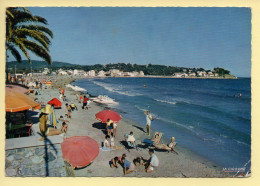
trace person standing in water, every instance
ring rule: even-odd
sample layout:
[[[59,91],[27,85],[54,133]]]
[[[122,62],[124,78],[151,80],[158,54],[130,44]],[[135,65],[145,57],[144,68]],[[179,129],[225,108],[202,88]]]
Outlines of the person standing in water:
[[[146,116],[146,123],[147,135],[150,136],[150,132],[151,122],[153,120],[152,115],[151,115],[149,110],[145,111],[144,113]]]

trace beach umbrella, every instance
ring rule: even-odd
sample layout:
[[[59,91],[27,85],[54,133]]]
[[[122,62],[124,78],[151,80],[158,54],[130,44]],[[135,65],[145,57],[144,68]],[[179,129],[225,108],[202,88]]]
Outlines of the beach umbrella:
[[[63,155],[63,159],[69,163],[73,168],[79,168],[84,167],[88,165],[98,156],[99,152],[99,146],[97,142],[93,139],[87,136],[74,136],[64,140],[61,144],[61,147]]]
[[[108,119],[109,119],[116,123],[123,118],[122,117],[122,116],[116,112],[111,110],[105,110],[101,111],[95,115],[97,117],[95,118],[99,120],[103,123],[106,123]]]
[[[53,108],[61,108],[62,104],[57,98],[54,98],[47,103],[53,106],[55,107]]]
[[[57,126],[57,122],[54,110],[53,106],[52,108],[52,113],[49,114],[49,117],[50,125],[54,127]]]
[[[13,91],[21,93],[27,93],[28,91],[29,90],[21,86],[13,85],[6,85],[6,91]]]
[[[32,98],[24,94],[14,91],[10,91],[10,89],[6,88],[5,101],[6,106],[5,111],[8,112],[17,112],[32,109],[40,109],[41,107],[41,105],[33,100]]]

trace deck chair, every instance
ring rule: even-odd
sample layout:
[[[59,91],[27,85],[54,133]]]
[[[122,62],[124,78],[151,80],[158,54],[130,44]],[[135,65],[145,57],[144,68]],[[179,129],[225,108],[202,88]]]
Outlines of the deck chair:
[[[178,154],[174,149],[177,144],[176,142],[174,146],[172,147],[174,148],[170,148],[168,145],[164,144],[161,143],[160,145],[159,143],[157,144],[152,145],[155,147],[155,150],[160,150],[170,152],[175,152],[178,156]]]
[[[138,150],[138,147],[135,141],[133,146],[130,145],[130,144],[127,140],[129,134],[125,134],[127,135],[124,135],[124,140],[123,140],[119,143],[123,145],[124,147],[125,145],[125,148],[129,151],[131,150],[129,149],[134,149]]]
[[[154,147],[154,143],[153,139],[155,139],[155,137],[158,133],[159,135],[158,144],[160,142],[163,135],[163,133],[159,132],[155,132],[154,137],[151,139],[147,139],[147,138],[142,141],[142,143],[144,143],[146,147]]]

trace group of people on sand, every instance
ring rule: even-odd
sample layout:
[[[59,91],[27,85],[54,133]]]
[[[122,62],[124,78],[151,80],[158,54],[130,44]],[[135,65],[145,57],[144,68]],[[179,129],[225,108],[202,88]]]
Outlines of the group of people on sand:
[[[114,142],[115,136],[116,138],[117,124],[112,121],[113,120],[107,119],[106,125],[106,129],[107,135],[106,134],[105,139],[103,143],[102,148],[103,150],[108,151],[114,150],[123,149],[123,147],[117,147]],[[109,142],[110,140],[110,144]]]
[[[113,168],[118,168],[120,164],[123,168],[123,171],[124,175],[134,172],[137,172],[136,167],[143,166],[144,166],[144,171],[148,173],[152,172],[158,168],[159,164],[159,160],[157,156],[155,154],[153,149],[149,149],[149,153],[150,157],[148,159],[144,159],[142,156],[135,158],[132,162],[127,160],[126,158],[126,154],[124,154],[121,156],[112,158],[109,162],[110,167]]]
[[[54,108],[50,105],[47,104],[41,111],[39,118],[40,123],[39,126],[42,138],[39,140],[42,141],[48,136],[57,135],[64,133],[67,133],[68,128],[68,124],[66,123],[70,122],[64,118],[66,117],[71,119],[72,117],[72,111],[77,110],[78,110],[77,106],[72,102],[71,104],[66,103],[65,105],[67,112],[64,117],[61,114],[60,118],[58,118],[62,123],[60,129],[56,129],[58,128],[55,126],[48,125],[48,114],[50,114],[52,113]],[[63,92],[60,86],[59,91],[59,93],[63,96],[61,97],[65,97],[64,93],[65,91],[64,89]]]

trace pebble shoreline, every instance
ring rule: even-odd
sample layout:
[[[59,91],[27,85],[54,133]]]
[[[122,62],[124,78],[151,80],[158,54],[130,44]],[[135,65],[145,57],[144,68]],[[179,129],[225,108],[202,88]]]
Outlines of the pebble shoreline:
[[[78,177],[158,177],[184,177],[183,175],[190,177],[230,177],[230,175],[223,172],[220,167],[202,158],[198,159],[190,154],[184,153],[184,149],[177,146],[176,150],[178,154],[159,151],[155,151],[155,153],[159,159],[160,163],[157,172],[148,173],[144,172],[144,167],[136,167],[137,171],[138,172],[123,176],[123,168],[110,168],[108,163],[114,156],[121,156],[124,152],[127,156],[127,160],[131,161],[138,156],[142,156],[147,159],[149,158],[148,149],[139,148],[138,150],[132,148],[129,152],[125,149],[108,152],[100,150],[99,154],[95,160],[88,166],[84,168],[74,170],[75,176]],[[32,147],[19,149],[6,150],[6,176],[46,176],[46,162],[44,158],[45,152],[44,147]],[[74,102],[79,110],[72,112],[72,119],[69,119],[69,126],[67,134],[64,136],[65,138],[75,136],[88,136],[96,140],[100,145],[104,138],[105,134],[102,128],[97,127],[98,122],[95,117],[96,113],[104,109],[105,106],[102,106],[92,102],[88,110],[81,109],[81,106],[76,99],[76,94],[81,93],[75,91],[70,88],[66,88],[65,95],[70,100],[68,103]],[[55,176],[60,177],[67,176],[60,146],[60,144],[55,144],[55,148],[57,149],[57,153],[55,153],[49,144],[47,150],[48,154],[48,176]],[[140,144],[142,139],[147,138],[146,134],[135,125],[137,124],[128,119],[123,118],[118,124],[117,135],[115,139],[115,145],[122,146],[121,142],[124,138],[123,136],[133,130],[137,144]],[[41,95],[35,96],[41,101],[46,103],[54,97],[59,98],[58,89],[60,86],[64,87],[77,79],[82,77],[75,78],[63,76],[49,77],[45,78],[53,78],[53,89],[44,89],[40,91]],[[65,115],[66,111],[65,107],[63,105],[61,110],[55,110],[56,116]],[[42,79],[42,76],[37,77]],[[65,105],[66,101],[62,103]],[[34,125],[38,125],[36,122]]]

